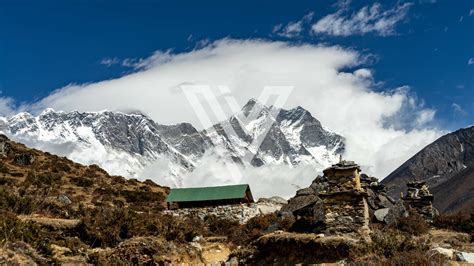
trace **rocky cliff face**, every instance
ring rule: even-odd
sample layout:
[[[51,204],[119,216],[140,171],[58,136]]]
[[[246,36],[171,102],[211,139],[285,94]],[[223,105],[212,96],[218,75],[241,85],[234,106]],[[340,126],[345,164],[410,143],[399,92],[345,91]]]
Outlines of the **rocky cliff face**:
[[[446,135],[440,138],[419,152],[407,161],[383,180],[382,183],[388,187],[392,196],[399,197],[400,192],[404,190],[404,184],[408,181],[415,179],[426,181],[431,188],[435,198],[434,203],[435,207],[444,212],[448,212],[457,211],[468,207],[474,205],[474,127],[470,127]]]
[[[300,107],[289,110],[280,110],[262,105],[251,99],[240,112],[208,129],[200,131],[187,122],[174,125],[160,125],[142,113],[104,112],[59,112],[48,108],[36,117],[26,112],[9,117],[0,118],[0,131],[14,139],[43,150],[70,158],[75,161],[86,164],[98,164],[112,174],[135,178],[148,177],[163,179],[162,183],[172,186],[180,186],[184,174],[196,168],[205,153],[216,154],[224,160],[232,160],[248,166],[261,166],[271,164],[309,164],[321,169],[333,163],[344,150],[344,138],[326,128],[306,110]],[[153,168],[145,173],[147,167]]]

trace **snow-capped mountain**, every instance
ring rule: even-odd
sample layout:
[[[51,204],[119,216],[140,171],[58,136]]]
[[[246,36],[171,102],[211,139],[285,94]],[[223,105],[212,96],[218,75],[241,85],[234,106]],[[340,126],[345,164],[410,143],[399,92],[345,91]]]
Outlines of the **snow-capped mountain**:
[[[337,134],[323,127],[320,122],[316,119],[306,110],[300,107],[289,110],[279,109],[262,105],[252,98],[242,109],[239,113],[203,132],[215,146],[220,147],[228,151],[234,160],[254,166],[261,166],[267,164],[280,164],[285,163],[290,165],[311,164],[321,169],[336,161],[338,155],[344,152],[344,138]]]
[[[344,151],[344,138],[326,128],[306,110],[300,107],[289,110],[278,109],[265,106],[252,99],[238,113],[206,130],[199,131],[192,125],[188,123],[173,125],[160,125],[144,114],[103,111],[99,112],[64,112],[47,109],[37,116],[24,112],[10,117],[0,118],[0,131],[14,139],[36,148],[60,155],[85,164],[98,164],[112,174],[118,174],[135,178],[152,178],[164,180],[167,185],[180,186],[183,175],[199,166],[201,158],[206,154],[216,155],[223,160],[230,160],[248,167],[258,167],[271,164],[287,164],[291,166],[302,164],[314,165],[318,169],[322,169],[337,160],[337,156]]]
[[[1,119],[0,130],[13,138],[34,147],[48,151],[59,155],[66,156],[73,160],[86,164],[97,164],[103,167],[112,174],[119,174],[131,177],[139,177],[143,167],[159,159],[166,159],[168,168],[165,172],[177,177],[183,172],[192,170],[194,166],[193,158],[199,157],[198,153],[194,155],[189,153],[185,155],[172,145],[165,142],[161,136],[159,126],[148,117],[142,114],[127,114],[119,112],[89,112],[85,113],[77,112],[57,112],[51,109],[47,109],[35,117],[28,113],[20,113],[11,117]],[[183,139],[188,138],[184,134]]]

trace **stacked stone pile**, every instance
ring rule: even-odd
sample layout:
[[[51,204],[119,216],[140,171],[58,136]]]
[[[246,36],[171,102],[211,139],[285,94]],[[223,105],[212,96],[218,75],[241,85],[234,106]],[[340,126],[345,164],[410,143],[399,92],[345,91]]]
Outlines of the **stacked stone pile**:
[[[412,210],[423,216],[428,222],[433,222],[434,218],[438,215],[438,211],[434,208],[432,204],[434,197],[429,191],[428,187],[424,181],[412,181],[407,183],[407,192],[405,196],[401,196],[405,206],[408,210]]]
[[[387,215],[391,209],[395,207],[396,202],[393,198],[388,195],[386,187],[378,182],[378,179],[374,177],[370,177],[365,174],[361,174],[361,186],[368,193],[367,201],[369,209],[370,218],[372,222],[380,222],[391,223],[393,219],[387,218]]]
[[[369,214],[367,200],[368,194],[362,186],[361,180],[359,175],[360,169],[358,165],[350,161],[342,161],[325,170],[323,176],[318,176],[312,183],[310,187],[298,190],[295,196],[289,200],[289,203],[282,208],[282,212],[291,212],[297,220],[305,219],[313,222],[315,226],[323,224],[325,228],[325,233],[332,234],[358,232],[360,228],[368,225]]]
[[[351,232],[371,222],[379,222],[390,224],[396,222],[399,217],[408,215],[407,209],[413,209],[431,221],[437,212],[432,206],[432,196],[427,190],[426,184],[408,184],[409,190],[406,197],[397,201],[388,195],[386,187],[378,182],[377,178],[362,174],[358,165],[349,161],[342,161],[323,171],[325,175],[316,177],[309,187],[298,190],[295,196],[289,200],[288,204],[283,206],[281,211],[293,214],[297,220],[309,218],[315,225],[325,224],[327,229],[326,233]]]

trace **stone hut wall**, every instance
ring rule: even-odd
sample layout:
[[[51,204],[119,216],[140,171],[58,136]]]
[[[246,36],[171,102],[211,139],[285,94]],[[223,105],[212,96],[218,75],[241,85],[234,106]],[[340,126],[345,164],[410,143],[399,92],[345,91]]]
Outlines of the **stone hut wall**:
[[[327,195],[319,195],[323,201],[324,222],[326,226],[328,234],[358,232],[360,228],[369,224],[369,211],[365,193],[359,193],[355,192],[348,192],[334,193]]]
[[[277,204],[269,202],[259,202],[257,203],[245,204],[229,205],[217,206],[213,207],[191,208],[187,208],[172,210],[166,210],[165,213],[166,213],[178,216],[185,216],[189,215],[196,216],[202,219],[204,219],[206,216],[213,215],[219,218],[232,220],[238,222],[242,224],[245,223],[252,218],[262,214],[272,213],[280,210],[282,204]]]

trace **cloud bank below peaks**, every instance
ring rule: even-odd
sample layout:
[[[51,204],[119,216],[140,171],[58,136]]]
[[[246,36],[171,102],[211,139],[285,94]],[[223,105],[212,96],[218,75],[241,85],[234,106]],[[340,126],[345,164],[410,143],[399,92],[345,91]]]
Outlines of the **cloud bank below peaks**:
[[[173,53],[169,51],[154,53],[152,57],[141,60],[138,72],[126,75],[120,78],[89,84],[66,86],[27,108],[38,111],[46,107],[67,111],[76,110],[83,111],[140,109],[160,124],[171,124],[186,121],[199,127],[199,121],[179,86],[183,84],[211,85],[213,89],[223,85],[229,88],[231,92],[214,91],[222,104],[224,96],[234,95],[238,103],[242,105],[250,98],[257,98],[265,86],[295,86],[285,107],[301,106],[308,110],[327,127],[345,136],[347,140],[346,158],[357,161],[371,173],[382,178],[419,150],[439,136],[443,132],[429,127],[434,117],[434,110],[427,108],[409,93],[409,89],[373,90],[374,84],[373,70],[358,66],[366,62],[365,57],[356,51],[338,46],[330,46],[307,44],[296,45],[285,42],[262,40],[244,40],[222,39],[195,50],[179,53]],[[231,110],[225,110],[229,116]]]

